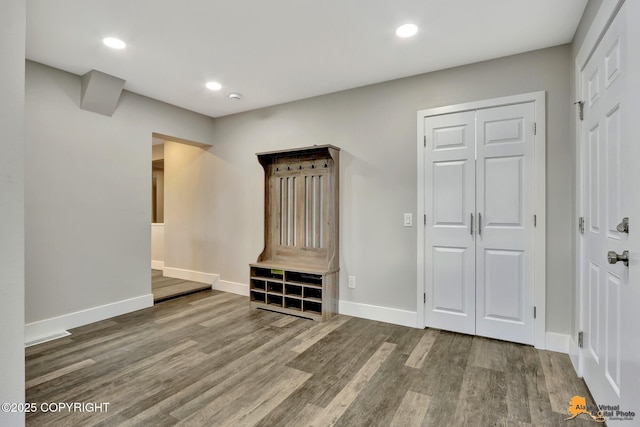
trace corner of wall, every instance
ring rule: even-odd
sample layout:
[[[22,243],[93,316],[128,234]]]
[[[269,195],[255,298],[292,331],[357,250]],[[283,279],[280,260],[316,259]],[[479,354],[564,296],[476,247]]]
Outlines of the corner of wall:
[[[569,354],[570,342],[570,335],[551,332],[547,332],[545,336],[545,349],[549,351],[560,352],[560,353]]]
[[[2,59],[2,78],[0,82],[0,125],[3,140],[0,146],[0,168],[2,175],[0,182],[0,273],[0,311],[2,315],[2,327],[0,331],[0,402],[24,402],[25,396],[24,309],[25,281],[24,250],[25,246],[24,199],[25,105],[25,44],[26,6],[23,0],[8,0],[2,2],[2,12],[0,16],[0,55]],[[0,425],[21,426],[25,424],[25,415],[22,411],[12,412],[0,411]]]

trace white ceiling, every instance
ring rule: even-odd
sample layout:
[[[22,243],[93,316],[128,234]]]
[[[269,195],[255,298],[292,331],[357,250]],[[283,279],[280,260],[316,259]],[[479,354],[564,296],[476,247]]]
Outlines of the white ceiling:
[[[27,0],[27,58],[79,75],[94,69],[126,80],[125,89],[214,117],[225,115],[403,77],[571,42],[587,0],[226,0]],[[409,22],[419,25],[418,35],[410,39],[399,39],[394,33],[397,26]],[[120,37],[128,44],[125,50],[117,51],[104,47],[102,39],[108,36]],[[204,85],[210,80],[219,81],[224,87],[218,92],[209,91]],[[228,99],[230,92],[239,92],[244,97],[239,101]]]

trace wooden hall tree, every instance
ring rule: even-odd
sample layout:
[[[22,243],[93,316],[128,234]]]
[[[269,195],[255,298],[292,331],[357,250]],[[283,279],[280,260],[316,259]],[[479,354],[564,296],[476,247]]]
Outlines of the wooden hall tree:
[[[256,263],[250,265],[250,307],[261,308],[318,320],[326,320],[338,312],[339,229],[339,148],[329,145],[323,145],[270,152],[258,153],[258,160],[265,170],[265,246]]]

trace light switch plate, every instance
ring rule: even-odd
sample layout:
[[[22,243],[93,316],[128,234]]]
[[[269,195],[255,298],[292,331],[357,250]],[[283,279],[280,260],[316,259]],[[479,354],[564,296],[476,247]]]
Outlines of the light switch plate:
[[[412,214],[410,213],[405,213],[404,216],[404,226],[407,227],[411,227],[412,225]]]

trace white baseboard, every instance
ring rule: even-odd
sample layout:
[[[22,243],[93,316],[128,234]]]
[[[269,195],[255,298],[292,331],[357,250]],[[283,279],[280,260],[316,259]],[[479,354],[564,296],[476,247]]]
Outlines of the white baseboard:
[[[545,339],[545,344],[546,350],[569,354],[570,339],[570,335],[554,333],[552,332],[546,332]]]
[[[151,268],[157,270],[164,270],[164,261],[152,260],[151,263]]]
[[[417,324],[417,312],[409,311],[379,306],[351,302],[339,300],[339,313],[346,315],[368,319],[415,328]]]
[[[164,276],[208,284],[212,284],[212,289],[236,294],[245,296],[249,296],[249,286],[245,284],[222,280],[218,274],[206,273],[197,271],[168,267],[164,267],[163,272]]]
[[[25,325],[25,343],[49,337],[60,333],[65,330],[74,328],[128,313],[153,306],[153,294],[148,294],[137,297],[112,303],[83,310],[44,320],[29,323]]]
[[[196,271],[177,268],[167,267],[163,267],[163,275],[166,277],[177,278],[179,279],[208,284],[213,284],[214,282],[219,280],[219,275],[215,274],[207,273]]]
[[[216,280],[211,287],[215,290],[217,290],[232,293],[245,296],[249,296],[249,286],[245,284],[234,282],[222,280]]]

